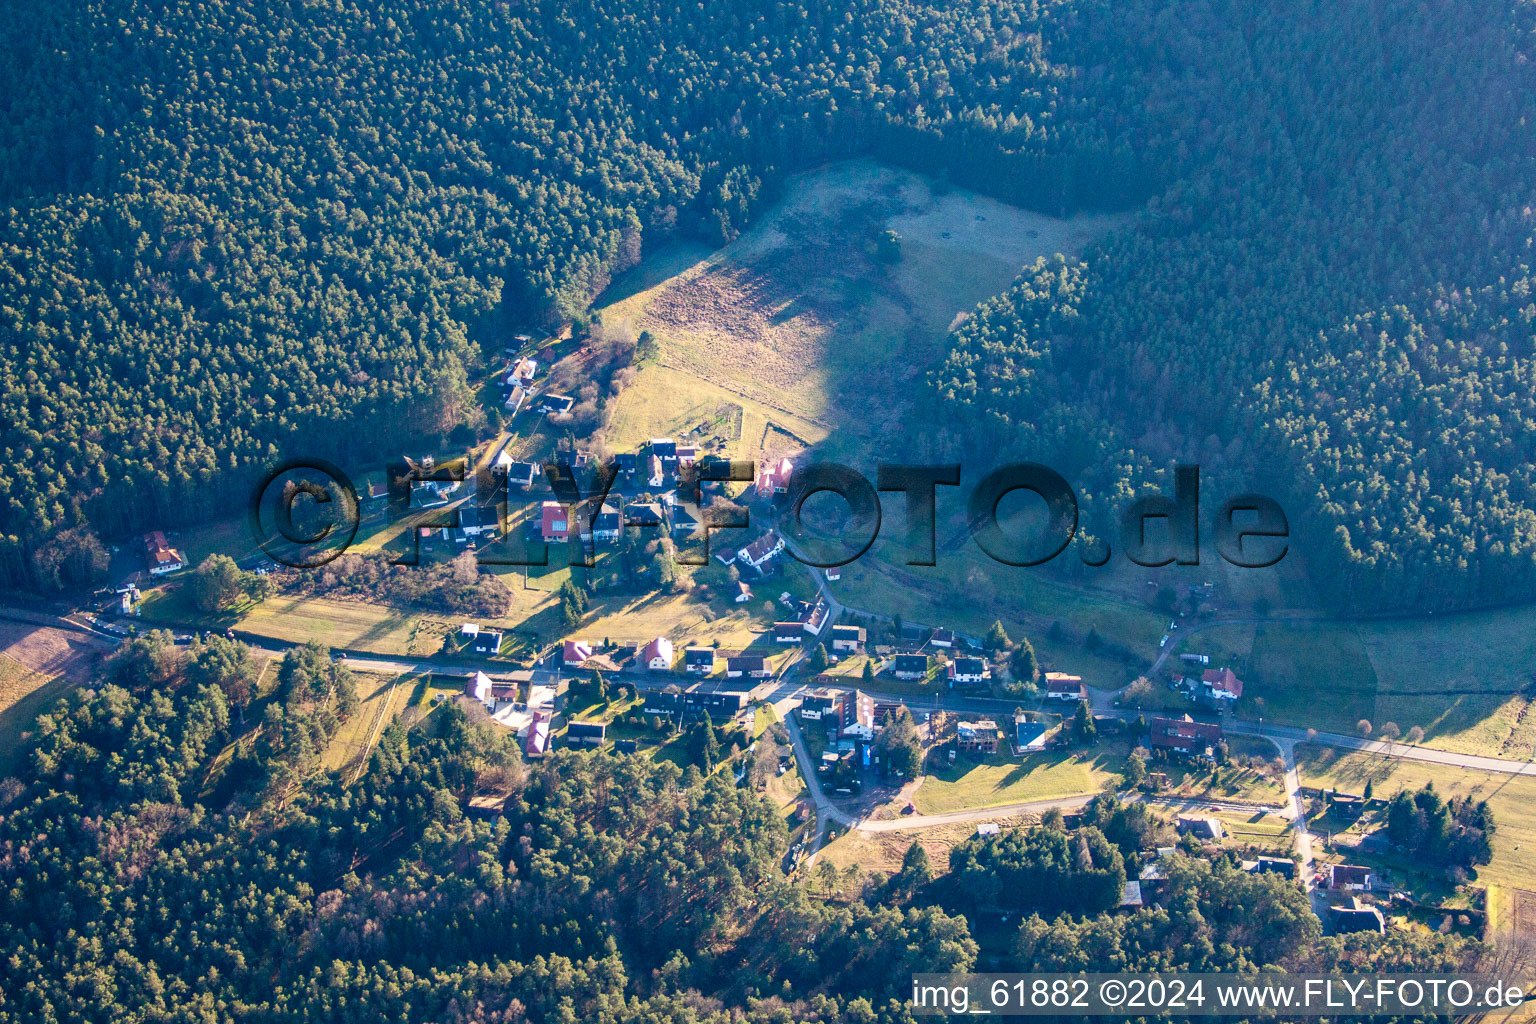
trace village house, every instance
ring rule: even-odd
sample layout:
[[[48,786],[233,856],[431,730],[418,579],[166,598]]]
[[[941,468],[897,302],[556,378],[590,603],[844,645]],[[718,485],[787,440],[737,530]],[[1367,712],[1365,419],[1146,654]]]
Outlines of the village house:
[[[694,514],[686,504],[674,500],[669,503],[668,511],[671,519],[671,532],[675,538],[682,537],[690,537],[697,532],[701,524],[698,516]]]
[[[631,502],[625,505],[625,526],[647,528],[661,525],[664,520],[663,512],[660,506],[654,502],[641,503],[637,502]]]
[[[825,600],[818,597],[817,601],[809,610],[803,622],[805,636],[813,638],[819,635],[825,627],[830,618],[830,610]]]
[[[604,502],[592,524],[592,535],[595,540],[603,542],[613,542],[619,539],[622,529],[622,518],[617,508],[608,502]]]
[[[754,483],[755,491],[759,497],[769,497],[787,493],[793,473],[793,464],[789,458],[778,458],[760,462]]]
[[[726,674],[728,678],[766,678],[769,674],[765,658],[761,656],[737,656],[728,658]]]
[[[489,710],[494,710],[496,704],[493,683],[489,676],[484,672],[478,671],[467,680],[464,693],[468,697],[482,704]]]
[[[1272,873],[1279,874],[1289,879],[1295,879],[1296,865],[1290,858],[1282,857],[1260,856],[1250,864],[1245,862],[1243,867],[1253,873]]]
[[[784,541],[775,533],[770,531],[737,552],[735,557],[737,561],[759,572],[784,550]]]
[[[545,542],[563,542],[570,538],[570,518],[567,508],[558,502],[546,501],[541,504],[540,535]]]
[[[921,654],[897,654],[893,660],[893,674],[897,679],[908,680],[918,680],[925,679],[928,673],[929,665],[929,657]]]
[[[1329,866],[1328,887],[1333,890],[1352,891],[1370,891],[1374,886],[1374,877],[1369,867],[1356,865],[1334,864]]]
[[[825,687],[804,693],[798,712],[799,716],[802,720],[821,721],[829,717],[840,718],[842,692]]]
[[[567,667],[579,667],[592,657],[593,652],[591,644],[585,641],[567,640],[563,646],[563,664]]]
[[[1077,702],[1087,699],[1087,693],[1081,677],[1061,672],[1046,672],[1044,676],[1045,688],[1044,696],[1049,699]]]
[[[745,581],[738,581],[736,585],[737,590],[734,602],[739,604],[749,602],[752,597],[752,592],[750,587]]]
[[[955,644],[955,637],[954,632],[948,629],[941,628],[934,631],[930,638],[929,642],[933,647],[947,649],[953,648]]]
[[[1243,692],[1243,681],[1228,668],[1223,667],[1220,671],[1206,669],[1202,674],[1201,685],[1207,696],[1214,700],[1227,701],[1235,701],[1241,697]]]
[[[1044,749],[1047,729],[1044,723],[1033,721],[1025,714],[1021,713],[1014,716],[1014,750],[1016,754]]]
[[[181,551],[170,546],[163,532],[155,531],[144,535],[143,540],[147,570],[152,575],[163,575],[181,570],[186,566],[185,557]]]
[[[798,622],[785,621],[775,623],[772,630],[776,644],[800,644],[804,638],[804,628],[802,623]]]
[[[532,462],[510,462],[505,469],[508,488],[517,491],[526,491],[532,489],[538,476],[538,467]]]
[[[606,741],[606,722],[597,722],[573,721],[568,724],[566,736],[566,741],[572,745],[600,746]]]
[[[524,747],[524,756],[530,758],[542,758],[550,748],[552,718],[553,712],[542,710],[534,713],[527,732]]]
[[[1216,818],[1199,816],[1181,816],[1176,819],[1176,830],[1181,834],[1189,834],[1202,841],[1219,841],[1225,836],[1223,825]]]
[[[671,669],[673,660],[673,646],[670,640],[665,637],[657,637],[646,644],[642,650],[640,660],[644,667],[652,671],[666,671]]]
[[[1177,718],[1152,717],[1148,724],[1150,746],[1155,750],[1160,749],[1185,756],[1204,758],[1214,758],[1216,745],[1222,741],[1223,732],[1219,724],[1195,721],[1187,714]]]
[[[990,680],[991,673],[984,659],[973,657],[960,657],[951,662],[948,667],[949,686],[966,686],[982,684]]]
[[[1385,933],[1385,919],[1378,908],[1366,904],[1357,897],[1351,897],[1350,903],[1343,906],[1333,906],[1328,909],[1334,933],[1341,934],[1360,932]]]
[[[866,642],[866,632],[864,628],[851,625],[833,625],[830,634],[832,652],[840,653],[857,653]]]
[[[533,404],[533,411],[548,415],[557,415],[569,412],[574,405],[575,399],[569,396],[546,393],[538,398]]]
[[[503,631],[480,629],[471,642],[470,648],[473,653],[486,656],[494,656],[499,654],[504,636]]]
[[[715,668],[716,652],[714,648],[706,646],[693,646],[685,648],[684,654],[684,669],[687,673],[706,675],[712,674]]]

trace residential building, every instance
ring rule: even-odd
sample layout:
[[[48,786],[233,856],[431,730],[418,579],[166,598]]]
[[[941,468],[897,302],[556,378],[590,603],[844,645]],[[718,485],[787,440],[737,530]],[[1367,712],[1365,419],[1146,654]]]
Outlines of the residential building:
[[[534,487],[538,474],[538,467],[533,462],[511,462],[506,469],[508,489],[519,491],[527,491]]]
[[[645,645],[641,653],[641,663],[648,669],[654,671],[667,671],[671,669],[673,658],[673,646],[670,640],[665,637],[657,637]]]
[[[493,656],[499,654],[504,636],[502,631],[480,629],[469,645],[473,653],[486,656]]]
[[[534,713],[527,732],[524,748],[525,757],[540,758],[550,750],[552,711],[541,710]]]
[[[845,736],[854,735],[867,740],[873,739],[875,723],[875,703],[872,697],[856,689],[850,694],[846,694],[840,704],[839,713],[839,723],[840,733]]]
[[[1087,699],[1087,693],[1081,677],[1061,672],[1046,672],[1044,676],[1045,688],[1044,696],[1049,699],[1077,702]]]
[[[960,657],[951,662],[947,668],[950,687],[958,685],[965,686],[982,684],[990,680],[991,673],[984,659],[973,657]]]
[[[181,551],[170,546],[163,532],[155,531],[144,535],[143,540],[147,570],[152,575],[163,575],[184,569],[186,564],[185,557]]]
[[[564,505],[554,501],[546,501],[541,504],[540,534],[545,542],[559,542],[568,540],[571,530],[569,511]]]
[[[825,688],[806,692],[803,697],[799,709],[799,716],[802,720],[821,721],[828,718],[841,720],[842,691]]]
[[[830,634],[832,651],[838,653],[856,653],[862,648],[866,641],[866,632],[864,628],[851,625],[833,625]]]
[[[803,623],[805,636],[813,638],[819,635],[825,627],[830,618],[830,610],[825,600],[818,597],[817,601],[810,609]]]
[[[642,503],[636,502],[630,502],[625,505],[625,526],[648,527],[658,526],[664,522],[664,516],[661,507],[655,502]]]
[[[754,569],[760,571],[784,550],[784,541],[775,533],[770,531],[737,552],[736,557],[737,561]]]
[[[776,643],[785,644],[800,644],[804,638],[804,628],[802,623],[785,621],[775,623],[773,627],[773,634]]]
[[[1243,692],[1243,681],[1228,668],[1224,667],[1220,671],[1207,669],[1202,673],[1201,684],[1208,692],[1210,697],[1217,700],[1234,701],[1240,698]]]
[[[1031,721],[1024,715],[1016,715],[1014,721],[1014,752],[1019,753],[1044,749],[1046,736],[1046,727],[1043,723]]]
[[[576,745],[601,746],[606,738],[606,723],[600,722],[589,722],[571,721],[567,728],[566,739],[569,744]]]
[[[1289,858],[1281,857],[1260,856],[1252,863],[1251,867],[1245,863],[1244,867],[1255,873],[1274,873],[1279,874],[1289,879],[1294,879],[1296,874],[1296,863]]]
[[[494,686],[490,677],[483,672],[477,671],[468,679],[464,692],[466,696],[483,704],[489,710],[494,710],[495,706]]]
[[[617,508],[608,502],[604,502],[593,522],[592,529],[592,535],[596,541],[613,542],[618,540],[621,534],[623,525],[622,518]]]
[[[728,678],[766,678],[769,674],[765,659],[761,656],[737,656],[728,658],[726,674]]]
[[[768,497],[787,493],[793,472],[793,463],[788,458],[778,458],[760,462],[754,483],[756,494],[760,497]]]
[[[930,638],[929,642],[932,646],[940,648],[949,649],[955,647],[955,636],[952,630],[940,628],[936,630]]]
[[[752,592],[750,587],[745,581],[738,581],[736,585],[737,589],[736,595],[734,599],[735,603],[745,603],[751,600],[752,596]]]
[[[1221,823],[1215,818],[1199,816],[1181,816],[1176,819],[1176,827],[1180,834],[1190,834],[1203,841],[1220,841],[1224,836],[1224,829]]]
[[[1366,904],[1357,897],[1351,897],[1350,903],[1343,906],[1334,906],[1329,908],[1329,916],[1335,933],[1341,934],[1359,932],[1385,933],[1385,919],[1378,908]]]
[[[563,646],[563,664],[567,667],[579,667],[592,657],[593,652],[591,644],[585,641],[567,640]]]
[[[669,511],[671,519],[671,533],[676,537],[692,536],[699,528],[701,524],[698,516],[684,503],[674,501],[669,504]]]
[[[904,680],[920,680],[926,678],[929,670],[929,657],[921,654],[897,654],[893,660],[893,673],[896,678]]]
[[[1328,887],[1335,890],[1354,891],[1370,891],[1374,886],[1374,878],[1370,868],[1357,865],[1334,864],[1329,867]]]
[[[689,673],[704,675],[712,674],[715,668],[716,652],[714,648],[706,646],[694,646],[685,648],[684,655],[684,670]]]
[[[1214,757],[1216,745],[1221,742],[1223,734],[1219,724],[1195,721],[1187,714],[1177,718],[1152,717],[1148,724],[1150,747],[1163,749],[1187,756],[1206,758]]]

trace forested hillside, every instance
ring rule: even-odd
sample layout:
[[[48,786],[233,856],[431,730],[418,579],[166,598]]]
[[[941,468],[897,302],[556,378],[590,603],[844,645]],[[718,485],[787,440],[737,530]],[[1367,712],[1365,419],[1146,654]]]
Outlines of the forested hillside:
[[[1446,607],[1529,598],[1536,590],[1536,367],[1530,258],[1536,190],[1536,74],[1530,63],[1536,8],[1502,2],[1388,4],[1355,1],[1277,5],[1121,4],[1112,32],[1079,36],[1074,61],[1108,66],[1105,96],[1143,96],[1145,152],[1169,187],[1149,204],[1136,230],[1122,232],[1080,266],[1038,266],[954,334],[945,366],[933,377],[941,405],[967,427],[955,445],[978,452],[1011,446],[1061,461],[1101,497],[1113,498],[1138,481],[1164,481],[1172,460],[1199,461],[1206,473],[1243,489],[1262,488],[1287,502],[1309,561],[1336,598],[1354,607]]]
[[[1302,889],[1277,875],[1242,872],[1231,859],[1170,858],[1171,897],[1134,913],[1116,912],[1126,862],[1161,826],[1144,806],[1101,796],[1090,809],[1096,824],[1069,833],[1058,814],[1032,831],[973,838],[957,848],[951,874],[935,875],[917,842],[897,876],[842,883],[842,896],[826,900],[781,872],[788,839],[780,806],[719,772],[606,753],[564,751],[525,766],[512,733],[450,706],[393,720],[354,786],[320,768],[320,751],[357,704],[350,674],[315,646],[290,653],[277,670],[277,687],[253,700],[251,659],[221,639],[183,649],[158,633],[128,643],[95,686],[78,689],[38,721],[21,777],[0,781],[0,1022],[278,1021],[617,1022],[908,1022],[912,973],[971,970],[981,954],[971,921],[986,921],[1001,970],[1242,970],[1274,964],[1300,970],[1363,971],[1408,962],[1417,970],[1469,969],[1481,946],[1455,937],[1403,932],[1322,940]],[[471,808],[471,798],[492,788],[508,797],[504,809]]]
[[[1110,149],[1093,118],[1073,115],[1069,70],[1051,61],[1037,30],[1057,9],[988,2],[943,9],[873,0],[804,6],[767,0],[688,7],[595,0],[542,4],[408,1],[358,7],[275,2],[164,5],[107,0],[26,10],[8,22],[0,54],[11,99],[0,113],[0,458],[0,535],[18,538],[0,564],[10,581],[24,578],[35,542],[84,513],[103,534],[240,511],[254,467],[294,453],[356,455],[438,436],[468,415],[465,367],[510,334],[580,311],[612,274],[634,263],[643,247],[677,235],[731,239],[788,170],[871,149],[955,171],[1043,209],[1071,208],[1082,192],[1125,203],[1138,193],[1129,148]]]
[[[1141,206],[1141,215],[1075,266],[1001,297],[957,333],[933,379],[941,450],[1043,456],[1106,500],[1160,479],[1174,460],[1199,460],[1209,477],[1282,491],[1308,558],[1353,607],[1457,606],[1529,598],[1536,580],[1531,244],[1536,168],[1531,4],[1501,0],[1215,5],[1204,0],[925,4],[888,0],[676,6],[578,0],[552,4],[392,2],[360,8],[262,2],[170,6],[99,0],[73,8],[28,9],[0,30],[10,101],[0,113],[0,459],[0,574],[10,582],[44,583],[31,555],[49,536],[84,519],[103,535],[239,511],[255,468],[286,454],[364,456],[476,422],[468,380],[511,331],[578,314],[611,277],[668,237],[728,240],[771,198],[784,174],[831,158],[871,153],[1049,212]]]

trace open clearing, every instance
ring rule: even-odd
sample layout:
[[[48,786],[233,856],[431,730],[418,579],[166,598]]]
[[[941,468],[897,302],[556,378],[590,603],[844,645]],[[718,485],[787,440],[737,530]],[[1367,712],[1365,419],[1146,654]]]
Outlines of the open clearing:
[[[963,822],[910,830],[867,833],[851,830],[841,834],[821,851],[819,857],[828,860],[844,872],[856,865],[867,872],[890,875],[900,870],[903,858],[913,842],[917,841],[928,854],[935,875],[948,872],[950,854],[953,848],[977,833],[977,822]],[[1028,826],[1038,822],[1038,815],[998,817],[993,821],[1005,828]]]
[[[693,245],[659,252],[617,283],[598,303],[604,323],[650,332],[658,341],[661,365],[645,369],[618,398],[608,440],[620,445],[713,418],[723,408],[736,403],[745,413],[737,455],[749,457],[796,440],[844,445],[897,439],[911,400],[951,324],[982,300],[1004,289],[1035,256],[1078,253],[1115,221],[1105,215],[1058,220],[958,190],[939,195],[917,175],[862,160],[837,164],[791,179],[782,201],[735,241],[711,254]],[[901,235],[901,259],[888,265],[877,260],[876,244],[887,229]]]
[[[1530,887],[1536,876],[1536,778],[1490,774],[1453,767],[1355,752],[1345,753],[1329,748],[1301,745],[1296,748],[1302,785],[1333,787],[1359,795],[1369,779],[1376,797],[1385,799],[1404,787],[1414,791],[1431,781],[1442,797],[1465,796],[1487,801],[1495,814],[1494,857],[1490,864],[1478,869],[1479,883],[1507,887]]]
[[[0,620],[0,778],[14,772],[24,743],[36,718],[75,685],[87,681],[97,660],[108,648],[104,642],[84,634],[9,620]]]
[[[963,759],[953,765],[928,774],[915,792],[913,802],[921,814],[940,814],[964,810],[1067,797],[1101,791],[1123,768],[1124,750],[1101,748],[1093,751],[1064,753],[1038,753],[1015,759],[998,754],[981,761]]]
[[[354,715],[337,730],[323,755],[322,762],[327,769],[344,770],[349,781],[357,770],[366,764],[366,756],[389,723],[412,703],[421,676],[354,672],[360,704]]]
[[[1273,721],[1353,734],[1360,719],[1369,720],[1377,731],[1389,721],[1405,733],[1417,725],[1425,730],[1425,745],[1461,752],[1525,760],[1536,754],[1536,714],[1530,707],[1536,688],[1536,607],[1423,618],[1318,624],[1263,622],[1254,630],[1251,652],[1234,665],[1250,684],[1249,694],[1265,699],[1264,715]],[[1240,633],[1223,637],[1240,648]],[[1329,695],[1327,702],[1315,699],[1321,691]],[[1199,648],[1204,634],[1189,643]],[[1245,713],[1252,716],[1259,711],[1250,705]]]

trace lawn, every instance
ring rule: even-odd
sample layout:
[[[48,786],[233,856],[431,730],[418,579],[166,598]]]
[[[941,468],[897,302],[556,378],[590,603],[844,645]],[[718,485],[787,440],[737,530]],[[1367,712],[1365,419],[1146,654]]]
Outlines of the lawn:
[[[1493,843],[1493,862],[1477,870],[1480,883],[1529,889],[1536,878],[1536,778],[1491,774],[1440,765],[1304,745],[1297,747],[1298,763],[1303,785],[1332,787],[1356,794],[1361,793],[1367,780],[1372,781],[1374,796],[1385,799],[1403,787],[1415,790],[1432,781],[1442,796],[1463,795],[1488,801],[1494,813],[1497,829]]]
[[[36,717],[71,689],[73,684],[63,677],[51,676],[31,670],[8,656],[0,655],[0,779],[12,774],[18,769],[25,743]]]
[[[1123,766],[1125,750],[1106,745],[1093,750],[1066,753],[1043,752],[1016,759],[999,754],[978,762],[962,754],[956,764],[928,774],[912,799],[919,813],[934,814],[1096,793],[1117,778]]]
[[[1262,717],[1274,722],[1354,734],[1358,720],[1375,715],[1376,672],[1353,626],[1346,624],[1289,624],[1277,623],[1258,626],[1245,679],[1245,696],[1239,711],[1247,717]],[[1327,693],[1327,700],[1318,699],[1321,693]]]
[[[1294,848],[1294,836],[1286,819],[1270,814],[1220,811],[1215,815],[1222,823],[1227,833],[1226,846],[1249,848],[1267,855],[1288,856]]]
[[[375,604],[284,595],[278,595],[252,608],[238,624],[239,629],[296,643],[316,641],[333,648],[345,648],[389,655],[413,654],[418,617],[415,613]]]

